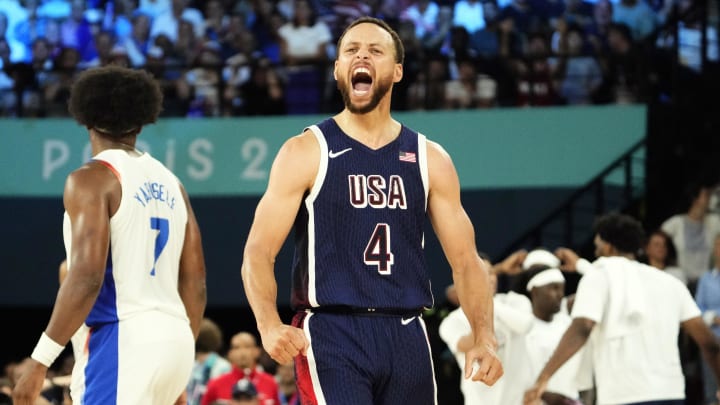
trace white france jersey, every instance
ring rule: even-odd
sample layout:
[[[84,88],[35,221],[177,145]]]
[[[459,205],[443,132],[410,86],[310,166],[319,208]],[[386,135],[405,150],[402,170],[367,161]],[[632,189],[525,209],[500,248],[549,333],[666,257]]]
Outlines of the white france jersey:
[[[187,209],[177,177],[161,163],[145,152],[119,150],[106,150],[94,156],[93,160],[100,162],[113,171],[121,185],[122,197],[117,211],[110,220],[110,247],[103,285],[99,295],[85,323],[90,327],[119,321],[147,311],[158,311],[187,320],[186,311],[178,291],[179,263],[184,242],[187,219]],[[72,271],[71,255],[72,249],[71,225],[69,216],[65,212],[63,232],[69,271]]]

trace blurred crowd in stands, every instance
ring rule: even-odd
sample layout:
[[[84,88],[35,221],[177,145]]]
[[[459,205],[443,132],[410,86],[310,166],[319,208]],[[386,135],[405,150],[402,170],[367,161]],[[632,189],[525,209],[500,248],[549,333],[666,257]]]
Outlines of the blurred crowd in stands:
[[[149,70],[162,81],[166,99],[163,116],[191,117],[325,113],[339,110],[341,103],[332,74],[336,42],[345,24],[358,16],[371,15],[387,20],[400,34],[406,49],[403,81],[394,87],[393,106],[398,110],[468,109],[504,106],[538,106],[645,102],[650,96],[650,87],[673,53],[688,72],[697,72],[703,59],[701,50],[701,16],[708,15],[706,61],[718,61],[716,6],[707,15],[690,0],[257,0],[0,0],[0,117],[66,117],[69,86],[80,70],[99,65],[120,64]],[[661,30],[669,21],[677,30]]]

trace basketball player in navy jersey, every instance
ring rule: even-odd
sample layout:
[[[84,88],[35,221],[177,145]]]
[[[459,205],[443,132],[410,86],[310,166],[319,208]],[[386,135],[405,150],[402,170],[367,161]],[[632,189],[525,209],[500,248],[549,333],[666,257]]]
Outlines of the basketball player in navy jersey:
[[[339,39],[334,74],[345,103],[344,111],[311,127],[285,142],[274,161],[266,191],[258,205],[245,248],[242,274],[247,297],[252,307],[264,347],[275,360],[286,365],[294,360],[302,404],[432,404],[437,402],[429,344],[421,311],[434,305],[423,250],[423,224],[428,215],[451,266],[461,305],[471,322],[475,339],[473,348],[466,353],[465,377],[491,385],[504,373],[495,352],[492,297],[486,265],[476,254],[473,227],[461,204],[458,177],[449,156],[440,146],[390,117],[391,87],[403,77],[403,45],[395,32],[386,23],[366,16],[351,23]],[[298,311],[291,325],[282,324],[276,305],[277,290],[273,262],[294,223],[296,250],[293,267],[293,307]]]
[[[85,404],[171,404],[181,397],[189,378],[194,359],[194,342],[206,304],[205,269],[200,232],[186,192],[176,176],[152,156],[135,148],[136,140],[143,126],[155,122],[161,109],[162,95],[158,84],[147,72],[117,67],[104,67],[84,71],[73,85],[69,106],[76,121],[88,129],[93,159],[68,175],[63,196],[65,209],[63,233],[67,257],[68,272],[60,287],[50,320],[31,356],[32,363],[13,390],[14,404],[33,404],[40,392],[48,369],[83,323],[89,327],[85,344],[73,370],[71,395],[74,402]]]

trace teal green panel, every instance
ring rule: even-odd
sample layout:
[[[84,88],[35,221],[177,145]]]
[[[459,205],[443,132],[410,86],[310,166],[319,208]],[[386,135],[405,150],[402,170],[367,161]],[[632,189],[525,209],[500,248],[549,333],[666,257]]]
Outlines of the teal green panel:
[[[609,106],[518,109],[497,109],[477,111],[397,113],[395,118],[444,146],[452,156],[464,189],[517,187],[576,186],[584,183],[630,147],[645,136],[645,108],[641,106]],[[320,120],[322,116],[208,119],[164,119],[144,129],[138,140],[138,147],[151,153],[174,171],[192,195],[259,195],[264,190],[274,155],[286,139],[301,132],[303,128]],[[0,196],[57,196],[62,194],[65,176],[91,157],[87,131],[68,119],[20,120],[0,119],[0,129],[5,145],[0,154]]]

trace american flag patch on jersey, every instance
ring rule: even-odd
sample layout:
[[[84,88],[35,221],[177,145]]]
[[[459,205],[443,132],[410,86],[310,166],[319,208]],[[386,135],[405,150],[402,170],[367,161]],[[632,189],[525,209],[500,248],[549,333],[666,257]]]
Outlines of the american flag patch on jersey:
[[[416,162],[416,154],[412,152],[405,152],[401,151],[399,155],[399,159],[400,161],[409,162]]]

